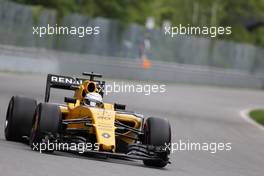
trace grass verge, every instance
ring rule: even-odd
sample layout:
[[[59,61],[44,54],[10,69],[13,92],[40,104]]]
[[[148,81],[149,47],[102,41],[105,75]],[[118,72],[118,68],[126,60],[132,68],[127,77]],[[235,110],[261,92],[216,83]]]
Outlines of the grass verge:
[[[255,109],[257,110],[252,110],[249,114],[252,119],[262,125],[264,125],[264,109]]]

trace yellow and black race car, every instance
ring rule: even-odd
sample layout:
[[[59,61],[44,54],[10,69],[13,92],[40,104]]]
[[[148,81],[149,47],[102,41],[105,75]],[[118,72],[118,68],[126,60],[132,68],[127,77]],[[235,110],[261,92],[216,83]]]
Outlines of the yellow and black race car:
[[[151,117],[145,119],[142,115],[125,110],[126,106],[121,104],[116,104],[104,103],[102,99],[104,92],[105,82],[95,79],[103,76],[99,74],[84,72],[83,76],[89,76],[89,79],[77,78],[48,74],[47,79],[45,98],[45,102],[37,104],[37,101],[29,98],[16,96],[12,97],[9,104],[6,117],[5,132],[5,136],[7,140],[20,142],[27,141],[33,150],[43,150],[46,152],[52,152],[56,150],[81,152],[88,154],[102,155],[106,157],[123,158],[143,160],[144,164],[148,166],[162,167],[166,166],[169,162],[171,135],[170,124],[166,119]],[[65,104],[59,104],[49,103],[50,92],[51,88],[71,90],[75,92],[73,97],[64,97]],[[82,146],[81,150],[78,146]]]

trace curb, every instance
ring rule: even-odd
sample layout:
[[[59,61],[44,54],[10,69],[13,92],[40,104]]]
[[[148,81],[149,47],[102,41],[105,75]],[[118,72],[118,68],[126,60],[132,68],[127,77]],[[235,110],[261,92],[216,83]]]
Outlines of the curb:
[[[259,129],[264,131],[264,126],[253,120],[249,115],[250,112],[255,109],[259,109],[262,108],[263,110],[263,105],[262,107],[258,107],[247,109],[240,111],[240,115],[244,120],[253,125]]]

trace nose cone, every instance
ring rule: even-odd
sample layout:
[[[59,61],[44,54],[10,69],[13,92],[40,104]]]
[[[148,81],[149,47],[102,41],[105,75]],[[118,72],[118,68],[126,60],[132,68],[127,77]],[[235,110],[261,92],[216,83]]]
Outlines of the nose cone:
[[[96,108],[92,108],[94,124],[94,126],[96,134],[97,144],[98,142],[100,146],[100,150],[112,152],[114,152],[115,148],[115,111]]]

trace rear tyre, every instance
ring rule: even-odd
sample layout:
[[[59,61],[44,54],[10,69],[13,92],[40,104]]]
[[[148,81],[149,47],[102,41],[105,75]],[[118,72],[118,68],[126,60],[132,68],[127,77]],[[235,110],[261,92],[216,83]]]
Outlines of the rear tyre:
[[[48,141],[45,141],[45,137],[53,135],[54,136],[56,136],[59,132],[60,134],[61,126],[61,113],[60,109],[58,105],[45,103],[40,103],[37,107],[34,117],[33,122],[30,138],[30,145],[33,150],[36,150],[40,148],[37,148],[33,147],[41,144],[40,143],[45,143]],[[48,146],[46,146],[47,150],[44,151],[49,152],[53,152],[54,150],[55,149],[48,150]]]
[[[168,120],[159,118],[151,117],[147,119],[144,125],[144,131],[145,135],[144,140],[144,144],[148,145],[157,146],[163,146],[164,148],[165,144],[167,144],[171,143],[171,129]],[[143,160],[144,165],[148,166],[157,167],[161,167],[159,168],[165,167],[168,163],[168,158],[169,152],[165,152],[161,154],[163,155],[158,156],[161,158],[157,160]]]
[[[29,137],[30,135],[31,128],[32,124],[32,121],[37,104],[36,100],[31,99],[25,97],[13,96],[10,101],[8,107],[6,116],[5,127],[5,136],[6,140],[11,141],[24,142],[23,136],[25,136]]]

